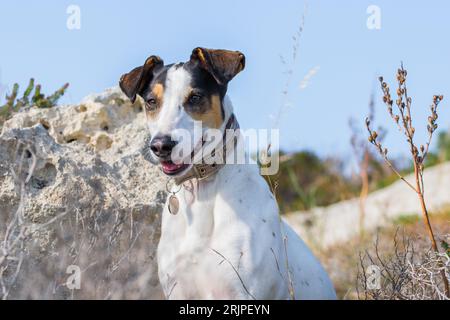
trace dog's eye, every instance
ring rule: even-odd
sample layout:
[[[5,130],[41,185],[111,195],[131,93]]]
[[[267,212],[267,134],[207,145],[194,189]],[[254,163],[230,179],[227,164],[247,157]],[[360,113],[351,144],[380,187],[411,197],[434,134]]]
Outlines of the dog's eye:
[[[157,103],[156,99],[152,98],[151,98],[147,100],[145,105],[147,110],[152,111],[156,109],[157,107]]]
[[[199,103],[201,101],[202,97],[202,96],[198,94],[195,94],[191,95],[189,99],[189,103],[194,105]]]

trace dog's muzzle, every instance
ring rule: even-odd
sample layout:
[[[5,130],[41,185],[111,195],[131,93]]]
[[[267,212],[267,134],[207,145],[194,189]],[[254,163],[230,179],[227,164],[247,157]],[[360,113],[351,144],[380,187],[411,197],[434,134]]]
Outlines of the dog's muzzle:
[[[170,159],[170,154],[176,143],[172,141],[170,137],[155,137],[153,140],[150,136],[145,140],[145,145],[142,151],[143,158],[155,165],[161,164],[163,172],[168,175],[173,175],[175,183],[179,185],[191,179],[203,180],[211,176],[220,170],[224,165],[224,163],[210,163],[210,157],[204,156],[201,163],[194,163],[188,171],[184,172],[182,176],[176,175],[186,169],[190,166],[185,164],[178,165],[173,163]],[[239,130],[239,124],[234,114],[232,114],[227,122],[223,135],[221,146],[218,146],[213,157],[222,156],[222,160],[227,151],[235,147],[236,143],[234,135],[227,142],[226,135],[227,130]],[[190,157],[194,158],[195,149]],[[155,154],[158,158],[151,155]]]

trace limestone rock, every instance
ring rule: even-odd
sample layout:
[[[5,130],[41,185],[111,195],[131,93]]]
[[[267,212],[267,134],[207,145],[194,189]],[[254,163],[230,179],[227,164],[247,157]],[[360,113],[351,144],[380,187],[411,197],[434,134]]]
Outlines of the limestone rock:
[[[148,134],[145,125],[145,116],[138,101],[133,106],[116,87],[101,94],[89,96],[78,105],[69,105],[46,109],[29,108],[17,114],[4,125],[0,139],[0,234],[4,234],[19,208],[22,197],[24,225],[39,226],[34,233],[23,241],[25,256],[18,278],[9,293],[9,298],[134,298],[162,298],[157,276],[156,249],[160,231],[160,215],[165,198],[165,177],[140,154]],[[65,282],[69,275],[65,273],[70,265],[78,266],[82,272],[81,289],[70,290]],[[23,181],[32,170],[32,175],[22,191],[19,181]]]

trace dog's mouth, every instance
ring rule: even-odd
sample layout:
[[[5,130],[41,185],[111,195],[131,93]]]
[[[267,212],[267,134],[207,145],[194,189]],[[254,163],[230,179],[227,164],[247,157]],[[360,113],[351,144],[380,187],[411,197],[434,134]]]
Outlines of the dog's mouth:
[[[170,160],[166,161],[161,161],[161,164],[162,170],[165,174],[170,175],[174,175],[178,174],[182,172],[189,167],[189,164],[183,164],[185,163],[177,164],[175,163]]]
[[[185,158],[182,163],[179,164],[175,163],[171,160],[161,160],[160,163],[162,170],[166,175],[170,175],[173,176],[183,172],[184,171],[189,168],[193,158],[194,158],[195,153],[199,151],[203,144],[203,140],[200,140],[200,142],[196,144],[195,148],[192,151],[188,158]]]

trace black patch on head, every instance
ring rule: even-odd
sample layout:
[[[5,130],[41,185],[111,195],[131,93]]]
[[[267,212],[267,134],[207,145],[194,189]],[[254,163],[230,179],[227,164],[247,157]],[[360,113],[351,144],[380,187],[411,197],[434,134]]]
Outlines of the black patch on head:
[[[178,69],[184,65],[184,64],[185,63],[182,62],[178,63],[174,65],[175,69]]]
[[[207,85],[209,89],[215,90],[219,93],[222,118],[224,117],[223,100],[227,90],[227,84],[240,72],[245,68],[245,57],[241,52],[219,49],[211,49],[199,47],[192,50],[190,60],[186,65],[197,78],[192,82],[199,82],[203,86]],[[206,72],[209,76],[204,76]]]
[[[164,88],[166,82],[168,70],[173,66],[173,64],[169,64],[160,69],[158,73],[156,73],[153,79],[149,85],[145,88],[142,94],[142,98],[146,101],[150,98],[152,91],[151,92],[152,87],[156,84],[161,84]]]
[[[226,93],[227,89],[227,85],[222,85],[217,83],[217,82],[211,74],[204,69],[200,67],[198,63],[195,63],[191,61],[183,65],[185,69],[190,73],[192,78],[191,87],[195,89],[195,88],[199,88],[205,91],[211,95],[218,94],[222,100]]]
[[[191,76],[191,81],[190,85],[194,92],[199,92],[206,98],[210,101],[212,96],[216,95],[220,98],[222,118],[226,117],[225,116],[224,111],[222,103],[227,90],[227,85],[222,85],[217,83],[217,82],[211,74],[199,66],[198,63],[194,63],[191,60],[183,65],[183,66]]]
[[[173,65],[168,65],[163,68],[160,73],[159,73],[155,76],[154,80],[150,85],[148,89],[149,89],[155,84],[161,84],[165,87],[166,80],[168,71],[171,67]]]

